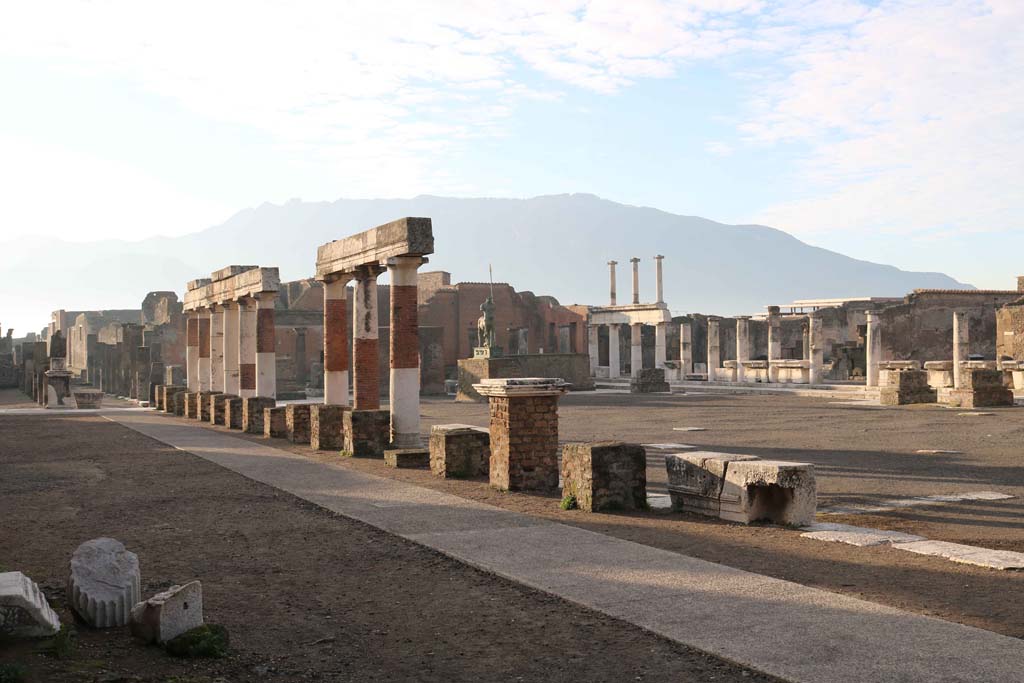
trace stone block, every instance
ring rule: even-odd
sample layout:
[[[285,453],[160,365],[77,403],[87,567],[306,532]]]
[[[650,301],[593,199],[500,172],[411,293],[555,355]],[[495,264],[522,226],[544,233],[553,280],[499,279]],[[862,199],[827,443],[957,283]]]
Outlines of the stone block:
[[[102,405],[104,393],[96,390],[74,390],[73,396],[78,409],[99,409]]]
[[[753,459],[755,460],[735,460],[727,462],[721,495],[719,517],[724,520],[745,523],[764,521],[785,525],[802,526],[813,523],[816,510],[816,485],[813,464],[801,463]]]
[[[185,414],[185,410],[188,403],[188,392],[183,389],[182,391],[175,393],[172,397],[173,410],[172,411],[174,415],[183,417]]]
[[[961,387],[948,391],[948,399],[949,405],[972,409],[977,407],[1008,406],[1014,405],[1014,398],[1012,390],[1006,387],[1003,382],[1002,371],[993,369],[968,367],[962,366],[960,371]]]
[[[311,448],[315,450],[340,450],[344,448],[343,417],[345,412],[351,410],[348,406],[320,404],[311,404],[309,417],[310,441]]]
[[[263,417],[265,408],[272,408],[276,406],[276,399],[265,397],[251,397],[242,399],[242,422],[244,433],[263,435],[264,431]]]
[[[184,417],[192,419],[199,419],[199,392],[185,392]]]
[[[935,389],[950,387],[954,385],[953,370],[953,361],[929,361],[924,363],[924,368],[927,373],[929,386]]]
[[[236,396],[220,393],[215,393],[210,396],[210,423],[216,425],[226,425],[225,411],[227,403],[230,399],[237,398]]]
[[[562,496],[574,496],[579,509],[589,512],[598,512],[604,510],[634,510],[647,508],[646,479],[646,450],[639,444],[616,442],[589,443],[569,444],[564,447],[561,460]]]
[[[632,375],[630,382],[630,393],[667,393],[671,391],[670,387],[665,378],[665,371],[661,368],[651,368],[647,369],[642,369]]]
[[[928,384],[928,371],[911,368],[882,369],[879,374],[879,397],[880,405],[889,406],[924,403],[935,403],[937,399],[937,391]]]
[[[132,609],[130,617],[131,631],[134,636],[146,642],[164,643],[183,633],[203,625],[203,603],[201,582],[193,581],[181,586],[176,585],[138,604]]]
[[[170,414],[175,414],[175,396],[185,390],[183,386],[169,385],[163,385],[158,388],[162,396],[161,404],[163,412]]]
[[[757,456],[698,451],[689,453],[665,455],[665,460],[668,482],[668,488],[673,510],[718,517],[721,507],[720,501],[727,463],[736,460],[756,460]]]
[[[286,406],[286,436],[290,442],[298,444],[310,444],[310,404],[290,404]]]
[[[361,410],[353,411],[349,410],[343,414],[343,449],[347,454],[357,457],[370,457],[379,458],[383,456],[390,443],[390,412],[386,410]]]
[[[199,409],[199,419],[204,422],[211,423],[213,422],[213,408],[212,397],[222,392],[203,391],[198,393]]]
[[[231,429],[242,429],[244,424],[243,419],[243,399],[240,397],[232,397],[225,400],[225,425]]]
[[[73,610],[90,626],[101,628],[124,626],[128,623],[131,610],[140,600],[140,588],[141,582],[138,557],[113,538],[97,538],[81,544],[74,553],[71,560],[71,570],[67,590],[67,599]]]
[[[430,466],[433,473],[441,477],[466,478],[489,475],[490,439],[489,431],[485,428],[461,424],[450,424],[446,425],[433,425],[429,439]]]
[[[287,437],[286,410],[286,406],[279,406],[264,409],[264,436],[267,438],[283,438]]]
[[[430,452],[426,449],[390,449],[384,451],[384,457],[385,465],[395,468],[401,468],[424,469],[429,467],[430,461]]]
[[[0,637],[30,638],[52,636],[60,630],[60,622],[58,616],[50,607],[45,597],[35,583],[21,572],[0,572]]]

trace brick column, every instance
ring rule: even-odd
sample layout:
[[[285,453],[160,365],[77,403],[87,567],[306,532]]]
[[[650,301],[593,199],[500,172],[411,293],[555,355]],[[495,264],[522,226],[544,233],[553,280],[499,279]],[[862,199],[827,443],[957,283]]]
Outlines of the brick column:
[[[353,405],[354,410],[376,410],[380,408],[380,392],[378,334],[377,277],[383,270],[376,266],[362,266],[355,274],[356,283],[354,299],[354,324]]]
[[[238,395],[243,398],[251,398],[256,396],[256,305],[253,299],[246,297],[239,300],[239,390]]]
[[[224,369],[225,343],[225,311],[223,306],[214,305],[210,307],[211,313],[210,331],[211,337],[211,354],[210,391],[223,392],[225,384]]]
[[[745,382],[745,369],[743,362],[750,359],[750,346],[749,323],[750,318],[746,316],[738,316],[736,320],[736,382]]]
[[[720,365],[720,346],[719,319],[715,318],[707,318],[707,378],[709,382],[715,380],[717,371]]]
[[[769,382],[778,382],[779,369],[773,362],[781,359],[781,318],[779,306],[770,306],[768,309],[768,375]]]
[[[642,325],[638,323],[630,324],[631,336],[631,376],[638,377],[642,368]]]
[[[198,318],[198,364],[197,369],[199,381],[198,386],[198,391],[210,391],[211,347],[210,310],[204,308],[199,311]]]
[[[656,324],[655,329],[656,334],[655,351],[655,368],[664,368],[667,357],[667,322],[661,322]],[[660,264],[660,260],[657,262]]]
[[[199,334],[198,311],[187,311],[186,330],[186,384],[189,392],[195,392],[199,390]],[[114,383],[108,380],[114,374],[109,366],[105,368],[104,389],[110,393]]]
[[[969,323],[968,312],[961,310],[956,310],[953,315],[953,373],[954,389],[962,389],[961,364],[969,359]]]
[[[809,378],[810,384],[820,384],[822,380],[823,362],[823,354],[824,348],[822,336],[822,321],[820,315],[816,314],[809,315],[808,328],[810,359]]]
[[[866,385],[870,387],[878,386],[879,374],[879,366],[881,351],[881,343],[877,312],[869,311],[866,315],[867,328],[866,335]]]
[[[224,319],[224,326],[223,349],[224,353],[223,368],[223,393],[233,396],[239,395],[240,387],[239,362],[240,357],[239,342],[240,305],[236,302],[230,301],[222,304]]]
[[[256,388],[256,396],[263,398],[276,398],[276,363],[275,340],[275,317],[274,313],[275,293],[265,292],[257,295],[256,300],[256,351],[255,356]]]
[[[619,332],[620,328],[620,324],[608,324],[609,344],[609,378],[617,378],[621,376],[620,347],[620,336]]]
[[[390,293],[390,380],[391,442],[396,449],[421,446],[419,430],[419,398],[420,383],[418,317],[418,267],[425,261],[420,257],[397,257],[388,260],[388,268],[391,280]]]
[[[349,365],[346,290],[350,275],[346,274],[335,274],[336,279],[324,283],[324,404],[349,406],[349,386],[348,369]]]
[[[685,379],[685,376],[693,372],[692,324],[689,322],[680,322],[680,345],[681,379]]]

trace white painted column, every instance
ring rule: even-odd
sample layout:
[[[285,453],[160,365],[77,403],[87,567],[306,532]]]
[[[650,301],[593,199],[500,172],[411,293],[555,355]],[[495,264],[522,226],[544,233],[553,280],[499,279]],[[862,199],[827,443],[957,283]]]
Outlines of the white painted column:
[[[211,359],[210,382],[211,391],[223,392],[225,380],[224,371],[225,339],[225,308],[219,304],[210,306],[211,314]]]
[[[769,382],[778,382],[779,368],[775,365],[775,361],[781,360],[781,317],[778,306],[770,306],[768,314],[768,368]]]
[[[620,351],[620,324],[608,324],[609,348],[609,378],[617,378],[621,376]]]
[[[866,385],[870,387],[878,386],[879,376],[879,363],[881,359],[881,342],[880,329],[877,313],[870,311],[866,313],[867,318],[866,361]]]
[[[616,286],[616,267],[618,262],[613,260],[608,262],[608,265],[610,269],[610,305],[615,306],[617,301]]]
[[[708,318],[707,323],[707,374],[709,382],[716,380],[717,371],[720,366],[720,343],[719,320],[716,318]]]
[[[591,375],[596,376],[598,365],[599,367],[599,325],[588,324],[588,349],[590,361]]]
[[[256,376],[256,396],[262,398],[276,398],[276,357],[275,320],[274,307],[276,294],[272,292],[262,292],[257,295],[255,300],[256,312],[255,368]]]
[[[238,395],[243,398],[256,398],[256,303],[252,298],[246,297],[238,301],[239,309],[239,387]]]
[[[199,378],[198,391],[211,391],[211,314],[208,308],[199,310],[198,321],[198,331],[199,339],[197,372]]]
[[[390,398],[392,442],[396,448],[418,447],[422,444],[419,431],[420,413],[420,369],[418,323],[418,267],[425,261],[420,257],[397,257],[388,260],[388,267],[391,281],[390,292]]]
[[[642,369],[642,325],[638,323],[630,324],[631,334],[631,375],[636,378]]]
[[[349,363],[347,315],[347,286],[352,275],[335,273],[335,279],[324,283],[324,404],[346,406],[350,405],[349,390]]]
[[[640,258],[634,257],[630,259],[632,266],[632,304],[639,304],[639,268]]]
[[[377,291],[377,278],[381,270],[378,266],[365,266],[357,269],[353,311],[354,346],[353,355],[353,410],[380,410],[379,352],[379,321]]]
[[[683,321],[680,325],[680,347],[681,379],[685,379],[685,375],[693,373],[692,323]]]
[[[188,392],[193,393],[199,391],[199,344],[198,311],[193,310],[187,312],[186,327],[186,383]],[[111,372],[108,368],[106,372]]]
[[[656,323],[655,330],[656,334],[655,353],[655,368],[664,368],[667,357],[667,322]]]
[[[239,344],[239,324],[240,306],[234,300],[222,303],[224,325],[223,348],[223,393],[235,396],[239,395],[240,387],[239,362],[240,357]]]
[[[736,321],[736,382],[745,382],[745,370],[744,361],[750,360],[750,343],[749,324],[750,318],[747,316],[737,316]]]
[[[961,369],[961,364],[969,359],[969,319],[967,311],[958,310],[953,313],[953,371],[954,389],[960,389],[962,384]]]
[[[820,384],[822,381],[823,367],[823,349],[822,321],[820,316],[816,314],[811,314],[808,321],[809,357],[810,364],[809,377],[810,384]]]
[[[658,255],[654,257],[656,264],[656,303],[664,303],[663,290],[663,265],[664,255]]]

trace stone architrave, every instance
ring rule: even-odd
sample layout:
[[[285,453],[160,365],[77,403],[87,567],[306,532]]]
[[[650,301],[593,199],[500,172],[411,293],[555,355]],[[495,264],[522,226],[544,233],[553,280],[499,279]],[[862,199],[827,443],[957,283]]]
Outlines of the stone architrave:
[[[141,581],[138,557],[113,538],[97,538],[81,544],[73,554],[70,565],[71,569],[67,590],[67,599],[73,610],[89,625],[97,628],[122,627],[128,623],[131,610],[140,600],[140,587]]]
[[[131,633],[136,637],[146,642],[164,643],[183,633],[203,625],[203,603],[201,582],[193,581],[183,585],[175,585],[134,606],[130,615]]]
[[[45,597],[36,584],[21,572],[0,572],[0,637],[12,637],[23,638],[44,637],[56,634],[60,628],[60,622],[57,615],[50,607]]]
[[[604,510],[626,510],[647,509],[646,480],[646,450],[638,444],[618,442],[567,444],[563,450],[561,463],[562,497],[573,496],[579,509],[589,512],[598,512]]]

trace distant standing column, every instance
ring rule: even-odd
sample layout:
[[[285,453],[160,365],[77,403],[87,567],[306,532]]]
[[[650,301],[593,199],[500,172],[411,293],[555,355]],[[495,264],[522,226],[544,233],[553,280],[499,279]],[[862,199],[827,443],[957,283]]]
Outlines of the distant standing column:
[[[240,307],[237,302],[231,301],[222,304],[224,325],[223,350],[224,354],[223,365],[223,393],[233,396],[238,396],[240,390],[239,367],[239,319]]]
[[[256,398],[256,308],[255,301],[248,297],[239,300],[239,390],[238,395],[242,398]]]
[[[354,324],[353,409],[358,410],[378,410],[380,406],[379,355],[379,322],[377,298],[377,278],[381,271],[379,267],[365,266],[357,269],[354,299]]]
[[[779,306],[770,306],[768,310],[768,368],[769,382],[778,382],[779,368],[775,363],[781,359],[781,318]]]
[[[822,323],[821,317],[816,314],[809,315],[808,328],[810,359],[809,380],[810,384],[820,384],[822,380],[823,362],[823,354]]]
[[[866,385],[870,387],[878,386],[879,374],[879,364],[881,352],[881,341],[878,317],[876,312],[870,311],[866,313],[867,320],[866,359]]]
[[[632,304],[639,304],[639,268],[640,258],[634,257],[630,259],[632,266],[632,272],[633,276],[632,283]]]
[[[186,382],[188,392],[193,393],[199,391],[199,336],[198,311],[192,310],[187,313],[186,328]],[[108,374],[112,376],[112,371],[108,366],[105,370],[105,381]],[[109,388],[105,385],[104,390]]]
[[[749,324],[750,318],[747,316],[737,316],[736,321],[736,382],[745,382],[745,369],[744,362],[750,359],[750,347]]]
[[[621,376],[621,367],[620,360],[621,356],[620,345],[620,324],[608,324],[609,344],[609,378],[617,378]]]
[[[596,375],[596,371],[599,364],[599,326],[592,324],[588,326],[588,348],[591,370],[591,375]]]
[[[630,324],[631,332],[631,375],[635,377],[639,376],[640,372],[643,368],[642,361],[642,325],[638,323]]]
[[[198,371],[199,381],[198,392],[210,391],[211,385],[211,314],[209,309],[203,309],[199,311],[198,326],[199,343],[198,352]]]
[[[421,443],[419,430],[420,412],[420,371],[418,321],[418,268],[425,260],[420,257],[397,257],[388,260],[388,267],[391,281],[390,294],[390,387],[391,437],[394,448],[418,447]]]
[[[667,358],[667,322],[656,323],[655,330],[656,334],[655,353],[655,368],[664,368]]]
[[[664,255],[658,255],[654,257],[656,264],[656,303],[664,303],[663,290],[663,265]]]
[[[689,321],[680,323],[680,355],[682,379],[685,379],[686,375],[693,372],[692,326]]]
[[[961,389],[961,363],[969,359],[969,320],[967,311],[958,310],[953,313],[953,373],[954,389]]]
[[[211,355],[210,390],[216,392],[224,392],[224,386],[225,318],[224,306],[214,305],[210,307],[211,313]]]
[[[717,318],[708,318],[707,323],[707,378],[709,382],[716,379],[717,370],[720,365],[720,344],[719,321]]]
[[[809,322],[802,324],[802,360],[810,360],[810,337]]]
[[[263,398],[276,398],[276,354],[274,302],[276,294],[269,292],[265,292],[257,295],[255,303],[256,309],[255,371],[256,377],[256,396]]]
[[[334,280],[324,283],[324,404],[349,406],[349,379],[348,375],[349,363],[347,320],[347,285],[351,276],[347,274],[338,274]]]
[[[616,291],[616,267],[618,262],[613,260],[608,262],[608,265],[610,269],[610,305],[615,307],[617,298]]]

